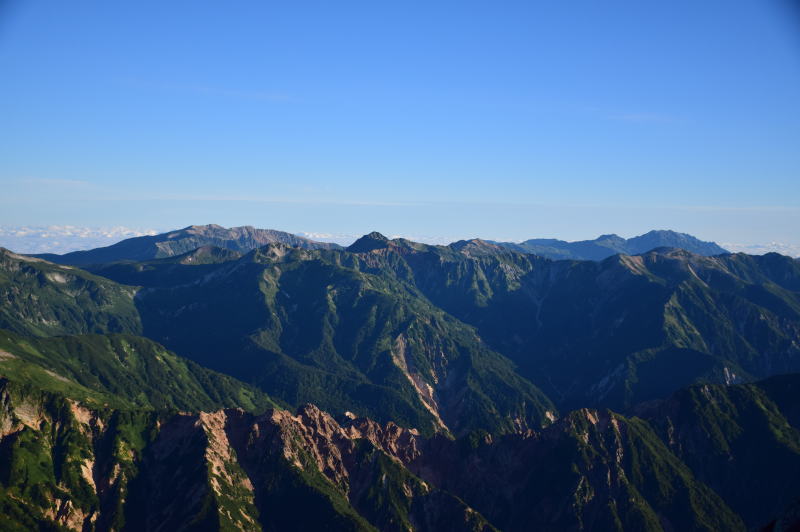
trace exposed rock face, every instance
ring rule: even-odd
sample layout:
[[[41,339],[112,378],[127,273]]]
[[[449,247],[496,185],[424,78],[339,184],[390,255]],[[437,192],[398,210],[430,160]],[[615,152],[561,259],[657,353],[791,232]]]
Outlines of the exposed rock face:
[[[339,530],[491,530],[494,525],[505,530],[576,530],[625,528],[643,530],[741,529],[743,523],[707,486],[695,480],[688,468],[666,448],[646,423],[608,412],[585,409],[571,413],[542,431],[494,438],[485,433],[454,441],[440,435],[429,440],[391,423],[382,426],[368,419],[345,417],[340,422],[311,404],[295,413],[275,408],[257,416],[235,408],[208,413],[141,413],[89,410],[66,399],[5,383],[0,393],[1,461],[13,474],[0,477],[3,511],[25,527],[50,521],[71,530],[171,530],[175,529],[276,530],[306,530],[324,527]]]
[[[540,432],[456,442],[438,438],[425,443],[419,456],[409,463],[409,468],[423,479],[457,495],[484,515],[498,528],[506,530],[646,530],[741,529],[742,523],[715,493],[694,479],[689,469],[671,454],[645,423],[606,411],[583,409],[571,413]]]
[[[207,413],[147,414],[88,410],[60,397],[5,383],[0,394],[0,415],[2,462],[12,474],[3,474],[0,500],[8,515],[18,517],[21,526],[52,522],[71,530],[96,529],[162,530],[185,529],[314,529],[327,523],[338,529],[433,530],[446,526],[459,530],[483,530],[491,527],[479,514],[454,497],[417,478],[402,465],[418,457],[418,435],[393,424],[382,426],[363,418],[341,424],[311,404],[294,413],[275,409],[258,416],[236,409]]]

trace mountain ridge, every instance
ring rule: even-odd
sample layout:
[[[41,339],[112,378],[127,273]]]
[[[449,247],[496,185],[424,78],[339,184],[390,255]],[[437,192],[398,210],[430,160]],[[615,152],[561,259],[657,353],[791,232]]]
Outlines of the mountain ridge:
[[[691,235],[668,230],[652,230],[648,233],[627,239],[611,234],[602,235],[593,240],[589,240],[569,242],[556,239],[530,239],[519,243],[507,242],[492,242],[498,245],[526,253],[530,253],[551,259],[590,260],[602,260],[615,254],[637,255],[661,247],[682,248],[697,254],[711,256],[729,252],[713,242],[704,242]]]
[[[83,266],[93,264],[123,261],[141,261],[169,257],[183,254],[203,246],[215,246],[237,252],[245,252],[270,243],[280,242],[304,248],[315,249],[336,249],[341,248],[337,244],[318,242],[282,231],[267,229],[259,229],[249,226],[227,228],[214,224],[202,225],[194,225],[156,235],[133,237],[109,246],[83,251],[77,251],[61,255],[51,254],[37,254],[32,256],[60,264]]]

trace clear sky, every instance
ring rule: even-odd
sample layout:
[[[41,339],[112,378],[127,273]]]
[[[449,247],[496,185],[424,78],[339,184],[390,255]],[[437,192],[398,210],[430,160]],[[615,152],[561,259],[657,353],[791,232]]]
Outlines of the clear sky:
[[[670,228],[721,242],[800,242],[800,16],[787,0],[578,1],[304,1],[214,2],[0,1],[0,225],[51,224],[169,228],[206,223],[358,235],[374,229],[388,234],[519,239],[534,237],[589,238],[612,232],[628,237],[655,228]]]

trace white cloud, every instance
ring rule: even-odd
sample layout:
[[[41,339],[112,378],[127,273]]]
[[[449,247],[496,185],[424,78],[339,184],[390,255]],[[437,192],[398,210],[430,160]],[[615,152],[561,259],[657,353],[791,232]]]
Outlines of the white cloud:
[[[19,253],[65,253],[73,251],[89,249],[110,245],[124,239],[138,236],[158,234],[155,229],[139,229],[120,226],[112,227],[82,227],[67,225],[53,225],[51,226],[0,226],[0,246]]]
[[[800,245],[788,244],[777,242],[773,242],[765,244],[752,244],[730,243],[721,243],[720,246],[732,252],[740,252],[755,255],[759,255],[771,252],[775,252],[792,257],[800,257]]]

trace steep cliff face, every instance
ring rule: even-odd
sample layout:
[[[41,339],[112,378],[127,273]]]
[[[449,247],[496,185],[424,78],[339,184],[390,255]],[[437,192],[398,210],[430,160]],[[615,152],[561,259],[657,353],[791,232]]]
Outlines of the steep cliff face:
[[[743,530],[742,521],[716,494],[694,477],[692,473],[662,442],[645,422],[606,411],[583,409],[572,412],[542,431],[493,439],[487,435],[459,441],[434,439],[421,446],[422,452],[409,463],[409,468],[422,478],[459,496],[503,530]]]
[[[586,530],[590,529],[685,530],[742,530],[742,521],[665,446],[645,422],[597,410],[577,410],[542,431],[494,438],[482,432],[463,439],[424,438],[415,431],[352,416],[337,420],[310,404],[293,413],[276,408],[257,416],[235,408],[207,413],[145,413],[88,409],[65,398],[3,381],[0,390],[0,464],[0,505],[9,522],[21,529],[54,524],[73,530],[172,530],[306,530],[327,527],[338,530],[491,530],[494,526],[508,530]]]
[[[53,524],[73,530],[93,529],[162,530],[181,529],[268,530],[305,530],[328,526],[343,530],[434,530],[438,529],[483,530],[492,528],[483,517],[453,496],[417,478],[404,467],[401,458],[416,457],[417,435],[392,424],[381,426],[363,419],[343,426],[314,406],[303,407],[296,415],[284,410],[271,410],[259,417],[240,410],[222,410],[211,413],[147,413],[89,410],[65,398],[3,381],[0,387],[0,464],[0,506],[10,525],[23,530]]]
[[[142,451],[156,436],[160,421],[154,412],[91,410],[58,395],[0,380],[0,499],[0,506],[10,529],[29,530],[48,525],[59,525],[74,530],[85,528],[118,529],[125,523],[124,508],[128,495],[128,483],[138,474]]]

